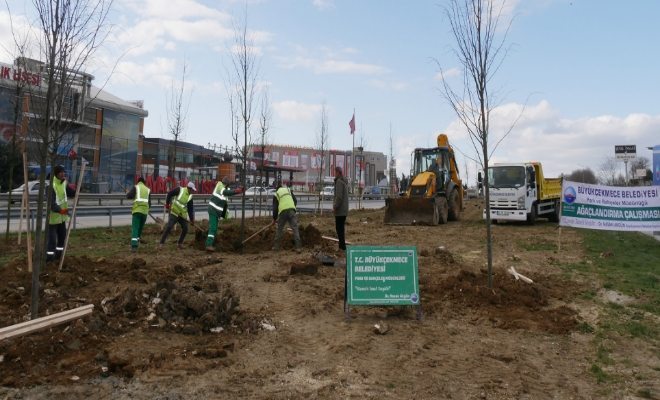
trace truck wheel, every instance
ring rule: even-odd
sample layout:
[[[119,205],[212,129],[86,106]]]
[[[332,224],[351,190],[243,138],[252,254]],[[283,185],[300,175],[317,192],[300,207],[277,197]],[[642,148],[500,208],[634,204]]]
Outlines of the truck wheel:
[[[435,203],[435,209],[437,212],[437,220],[438,224],[446,224],[448,219],[449,208],[448,206],[447,199],[443,197],[437,197]]]
[[[460,210],[461,208],[459,202],[459,197],[458,192],[455,188],[451,193],[448,198],[448,221],[455,221],[459,220],[460,216]]]
[[[530,213],[527,214],[527,223],[530,225],[534,225],[536,221],[537,215],[537,204],[533,202]]]
[[[559,222],[560,218],[560,213],[559,215],[560,209],[560,205],[558,200],[554,205],[554,211],[550,214],[549,218],[548,218],[550,222]]]

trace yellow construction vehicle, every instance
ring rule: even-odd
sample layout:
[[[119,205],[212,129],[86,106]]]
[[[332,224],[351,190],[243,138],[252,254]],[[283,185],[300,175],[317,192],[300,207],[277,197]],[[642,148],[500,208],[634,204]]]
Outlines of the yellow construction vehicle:
[[[384,222],[388,224],[400,224],[405,225],[416,224],[433,225],[442,224],[452,220],[458,220],[463,209],[463,188],[453,150],[448,141],[447,135],[439,134],[437,138],[437,147],[431,148],[416,148],[413,153],[413,166],[411,172],[410,182],[404,194],[398,198],[387,198]]]

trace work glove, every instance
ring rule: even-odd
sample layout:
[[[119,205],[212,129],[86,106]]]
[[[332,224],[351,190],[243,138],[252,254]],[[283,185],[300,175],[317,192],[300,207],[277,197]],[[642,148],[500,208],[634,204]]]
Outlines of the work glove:
[[[59,214],[64,215],[68,215],[68,209],[64,208],[61,208],[59,212]]]
[[[170,209],[170,204],[165,204],[165,209],[169,211]]]

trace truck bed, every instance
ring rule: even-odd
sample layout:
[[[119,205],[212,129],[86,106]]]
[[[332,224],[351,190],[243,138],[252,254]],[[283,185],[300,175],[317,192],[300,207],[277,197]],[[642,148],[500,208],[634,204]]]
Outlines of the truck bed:
[[[539,196],[539,200],[557,199],[561,197],[561,178],[544,178],[540,186]]]

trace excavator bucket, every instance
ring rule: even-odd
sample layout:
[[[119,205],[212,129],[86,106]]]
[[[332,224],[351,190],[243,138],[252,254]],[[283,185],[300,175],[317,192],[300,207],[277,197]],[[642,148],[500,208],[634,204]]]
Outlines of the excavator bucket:
[[[385,224],[400,225],[437,225],[439,221],[438,212],[433,199],[427,198],[420,198],[402,197],[400,198],[390,198],[386,199],[386,207],[384,221]]]

